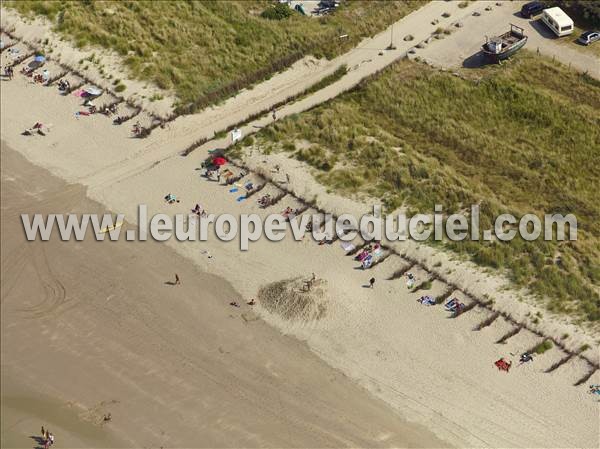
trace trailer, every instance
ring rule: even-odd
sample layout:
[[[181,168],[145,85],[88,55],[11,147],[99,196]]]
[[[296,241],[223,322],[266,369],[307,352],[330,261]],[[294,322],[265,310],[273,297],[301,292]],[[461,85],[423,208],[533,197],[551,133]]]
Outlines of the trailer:
[[[552,7],[543,11],[541,20],[559,37],[565,36],[573,33],[574,27],[574,22],[560,7]]]

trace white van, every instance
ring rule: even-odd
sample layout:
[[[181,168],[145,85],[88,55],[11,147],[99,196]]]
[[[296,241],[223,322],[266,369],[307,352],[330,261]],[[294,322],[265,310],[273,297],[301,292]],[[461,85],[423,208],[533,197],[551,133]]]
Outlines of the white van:
[[[542,14],[542,21],[559,37],[565,36],[573,33],[574,27],[574,22],[560,7],[553,7],[544,10]]]

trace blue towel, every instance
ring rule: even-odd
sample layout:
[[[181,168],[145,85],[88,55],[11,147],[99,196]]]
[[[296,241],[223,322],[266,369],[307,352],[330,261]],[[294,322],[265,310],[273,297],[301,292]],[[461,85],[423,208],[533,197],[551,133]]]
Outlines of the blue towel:
[[[246,196],[244,195],[239,197],[235,200],[238,202],[240,202],[246,199]]]
[[[239,189],[236,187],[232,188],[228,191],[231,193],[234,193],[238,191]]]

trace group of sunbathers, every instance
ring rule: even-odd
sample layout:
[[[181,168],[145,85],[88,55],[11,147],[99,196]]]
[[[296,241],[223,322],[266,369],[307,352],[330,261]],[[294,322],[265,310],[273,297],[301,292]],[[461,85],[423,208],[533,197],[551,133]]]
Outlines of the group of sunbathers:
[[[44,70],[41,74],[34,74],[33,77],[33,81],[36,83],[44,84],[49,82],[50,76],[48,70]]]
[[[494,362],[494,364],[499,370],[509,372],[512,365],[512,361],[506,361],[503,357]],[[524,352],[520,357],[519,361],[519,365],[533,361],[533,355],[529,352]]]
[[[100,111],[103,114],[107,116],[110,116],[117,113],[117,104],[114,104],[114,103],[106,107]]]
[[[269,194],[265,194],[257,200],[257,202],[261,208],[265,208],[271,205],[272,199],[271,195]]]
[[[145,136],[147,131],[146,128],[141,125],[139,121],[138,121],[133,125],[132,130],[132,134],[137,137],[141,137]]]
[[[29,128],[22,132],[22,135],[30,136],[36,133],[40,135],[45,136],[49,130],[49,129],[39,122],[37,122],[30,128]]]
[[[426,295],[421,297],[416,301],[424,305],[430,306],[436,304],[436,300],[431,296],[430,295]]]
[[[4,70],[4,77],[8,78],[11,81],[14,75],[14,70],[12,66],[6,66]]]
[[[380,251],[381,245],[377,242],[368,245],[354,257],[354,261],[355,260],[362,262],[368,258],[369,256],[373,256],[377,255]]]
[[[300,209],[294,209],[288,206],[283,210],[281,214],[286,220],[290,220],[300,213]]]
[[[61,79],[58,83],[58,88],[59,92],[64,93],[68,92],[70,89],[71,88],[70,83],[69,81],[65,79]]]
[[[446,310],[453,313],[457,315],[463,310],[465,306],[463,302],[462,304],[457,298],[452,298],[446,302],[444,306]]]
[[[192,208],[192,213],[193,213],[200,217],[205,217],[207,214],[205,210],[198,204],[196,204],[194,208],[193,210]]]
[[[168,193],[164,198],[165,200],[168,204],[179,203],[179,201],[175,195],[171,193]]]

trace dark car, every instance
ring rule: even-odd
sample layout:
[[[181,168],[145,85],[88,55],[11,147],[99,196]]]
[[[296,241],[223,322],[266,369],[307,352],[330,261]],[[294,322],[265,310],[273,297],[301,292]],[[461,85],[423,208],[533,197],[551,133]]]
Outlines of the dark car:
[[[542,12],[546,7],[542,2],[536,1],[527,3],[521,7],[521,15],[526,18],[529,18]]]
[[[584,45],[588,45],[596,41],[600,40],[600,32],[598,31],[587,31],[583,33],[582,33],[580,37],[578,38],[578,42]]]

